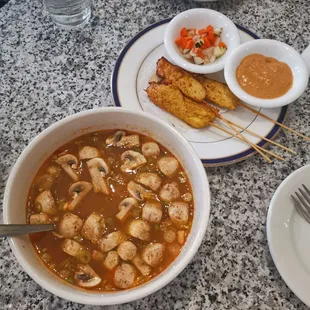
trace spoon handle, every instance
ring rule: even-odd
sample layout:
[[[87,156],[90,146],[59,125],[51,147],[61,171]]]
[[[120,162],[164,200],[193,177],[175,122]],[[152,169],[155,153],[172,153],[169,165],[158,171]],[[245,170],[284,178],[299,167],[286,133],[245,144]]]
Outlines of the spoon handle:
[[[0,238],[17,236],[32,233],[50,231],[54,230],[54,225],[52,224],[40,224],[36,225],[28,224],[0,224]]]

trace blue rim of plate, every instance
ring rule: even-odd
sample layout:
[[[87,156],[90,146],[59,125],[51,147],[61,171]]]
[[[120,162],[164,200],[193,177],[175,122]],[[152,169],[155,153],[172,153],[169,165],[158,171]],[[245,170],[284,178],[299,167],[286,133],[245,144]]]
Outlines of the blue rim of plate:
[[[111,83],[112,95],[114,102],[117,107],[121,107],[122,106],[118,97],[117,84],[118,73],[124,57],[133,44],[144,35],[144,34],[157,27],[170,22],[173,18],[168,18],[153,24],[149,26],[143,30],[133,37],[121,51],[117,60],[115,64],[114,69],[112,75]],[[250,148],[242,152],[235,155],[225,157],[216,159],[201,159],[204,166],[207,167],[211,167],[222,166],[232,164],[247,159],[247,158],[256,154],[256,150],[250,147]],[[275,125],[271,130],[265,137],[270,140],[274,139],[278,133],[280,129],[280,125]],[[284,123],[287,114],[288,106],[283,106],[276,122]],[[240,30],[246,33],[255,39],[259,39],[258,36],[242,26],[236,24],[236,27]],[[262,139],[257,145],[261,147],[265,147],[270,143]]]

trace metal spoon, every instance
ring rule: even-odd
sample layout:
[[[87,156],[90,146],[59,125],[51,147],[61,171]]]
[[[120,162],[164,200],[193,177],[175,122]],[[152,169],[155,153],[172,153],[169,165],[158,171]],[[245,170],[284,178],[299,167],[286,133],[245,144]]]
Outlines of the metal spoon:
[[[52,224],[40,224],[36,225],[28,224],[0,224],[0,238],[17,236],[31,233],[42,232],[50,231],[54,230],[54,225]]]

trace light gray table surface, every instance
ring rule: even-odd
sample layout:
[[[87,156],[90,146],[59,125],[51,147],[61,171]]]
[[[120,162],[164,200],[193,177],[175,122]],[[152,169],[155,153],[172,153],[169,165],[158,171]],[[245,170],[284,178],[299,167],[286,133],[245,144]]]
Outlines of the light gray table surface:
[[[0,156],[1,200],[3,196],[6,181],[11,167],[27,144],[39,133],[54,122],[76,112],[97,107],[112,106],[110,79],[114,64],[121,49],[131,37],[147,26],[164,18],[171,17],[184,10],[201,6],[212,8],[221,11],[237,23],[249,29],[260,37],[281,40],[301,51],[310,43],[310,0],[243,0],[235,1],[225,0],[204,5],[189,1],[142,0],[136,1],[111,0],[107,1],[95,1],[94,16],[90,25],[79,31],[68,32],[54,27],[44,9],[41,0],[12,0],[0,10]],[[212,209],[209,228],[200,249],[191,263],[174,281],[153,295],[126,305],[106,307],[106,309],[196,309],[308,309],[305,305],[294,295],[282,280],[274,265],[268,249],[266,234],[266,218],[269,202],[278,185],[293,171],[310,162],[310,144],[282,130],[276,140],[295,149],[299,154],[293,157],[279,151],[285,158],[285,162],[275,161],[270,165],[256,156],[243,162],[226,167],[206,169],[210,182],[212,197]],[[24,272],[11,252],[8,241],[0,239],[0,309],[98,309],[65,301],[44,290]],[[310,135],[309,117],[310,88],[290,107],[286,123],[290,126]]]

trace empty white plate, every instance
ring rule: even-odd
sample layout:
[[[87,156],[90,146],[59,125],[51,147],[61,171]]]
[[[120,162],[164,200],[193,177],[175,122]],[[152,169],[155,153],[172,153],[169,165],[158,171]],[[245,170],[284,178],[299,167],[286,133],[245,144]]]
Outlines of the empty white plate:
[[[290,196],[303,184],[310,188],[310,164],[295,171],[283,181],[276,191],[271,201],[267,218],[267,235],[269,248],[273,259],[276,266],[283,279],[289,287],[296,295],[300,299],[310,307],[310,224],[303,219],[295,209],[291,201]]]

